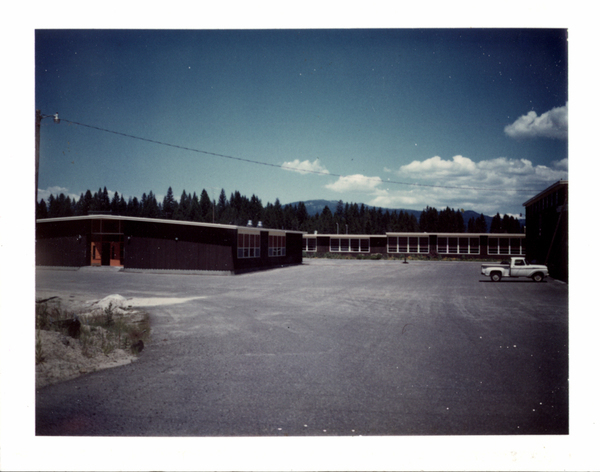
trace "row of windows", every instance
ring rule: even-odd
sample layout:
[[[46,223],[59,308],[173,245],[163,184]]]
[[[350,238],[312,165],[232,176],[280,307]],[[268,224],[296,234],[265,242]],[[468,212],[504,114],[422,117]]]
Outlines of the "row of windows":
[[[92,234],[123,234],[122,221],[118,220],[98,219],[94,219],[92,222]]]
[[[282,256],[286,256],[286,239],[285,235],[278,235],[280,236],[273,235],[269,235],[269,256],[273,257]]]
[[[388,237],[388,253],[429,253],[429,237],[420,237],[416,236],[414,237]]]
[[[238,233],[238,258],[260,258],[260,234],[254,234]]]
[[[499,255],[526,255],[525,246],[526,242],[525,238],[490,238],[488,240],[488,254]]]
[[[442,254],[480,254],[480,243],[479,238],[459,237],[438,237],[437,253]]]
[[[481,253],[479,237],[461,237],[439,236],[437,240],[437,254],[464,254],[477,255]],[[388,236],[387,241],[387,253],[419,253],[426,254],[430,252],[429,236],[408,236],[404,237]],[[525,238],[489,237],[487,254],[492,255],[525,255]],[[370,252],[370,240],[366,238],[330,238],[330,252]],[[317,239],[313,237],[304,239],[304,250],[310,252],[317,252]]]
[[[260,234],[256,234],[238,233],[238,247],[237,252],[238,258],[260,258]],[[269,242],[268,255],[271,257],[286,256],[286,239],[285,235],[269,235],[268,244]]]
[[[330,252],[370,252],[370,239],[362,238],[330,238]]]

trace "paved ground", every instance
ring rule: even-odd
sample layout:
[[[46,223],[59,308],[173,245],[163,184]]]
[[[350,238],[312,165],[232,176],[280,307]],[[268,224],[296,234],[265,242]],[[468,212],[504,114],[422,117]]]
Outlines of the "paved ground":
[[[479,263],[317,260],[308,259],[300,266],[234,276],[206,276],[120,272],[90,269],[77,271],[38,270],[37,295],[51,296],[99,298],[115,293],[128,297],[199,297],[183,303],[150,307],[154,337],[137,362],[38,390],[36,397],[36,435],[135,436],[246,436],[568,434],[568,286],[549,278],[541,283],[518,279],[492,283],[479,275]]]

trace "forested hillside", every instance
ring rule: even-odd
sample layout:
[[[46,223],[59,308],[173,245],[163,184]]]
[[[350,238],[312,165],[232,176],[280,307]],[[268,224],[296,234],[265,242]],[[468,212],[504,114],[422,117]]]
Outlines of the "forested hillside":
[[[211,200],[205,189],[200,194],[183,192],[177,201],[170,186],[162,202],[157,201],[155,194],[151,191],[140,198],[130,197],[127,201],[117,192],[110,198],[106,187],[93,193],[89,190],[76,200],[62,194],[49,196],[47,202],[41,200],[36,207],[37,219],[98,214],[107,214],[136,217],[157,218],[238,225],[246,226],[250,220],[255,227],[259,221],[267,228],[307,231],[311,233],[315,231],[322,234],[384,234],[388,232],[426,232],[521,233],[522,227],[518,220],[512,217],[496,215],[492,220],[489,229],[484,216],[472,217],[465,223],[462,211],[447,208],[440,211],[426,206],[418,218],[408,211],[368,207],[363,204],[338,202],[334,208],[325,207],[311,216],[303,202],[282,205],[277,198],[274,203],[263,204],[257,196],[253,195],[249,198],[236,191],[228,197],[222,189],[217,201]]]

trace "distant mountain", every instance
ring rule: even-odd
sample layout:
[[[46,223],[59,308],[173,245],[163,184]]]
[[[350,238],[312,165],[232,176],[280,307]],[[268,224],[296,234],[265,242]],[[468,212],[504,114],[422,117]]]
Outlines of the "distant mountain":
[[[334,214],[337,208],[338,201],[334,200],[321,200],[316,200],[303,201],[309,215],[313,216],[317,213],[321,214],[326,205]],[[401,211],[415,216],[419,221],[422,211],[409,209],[393,209],[380,207],[383,211],[397,212]],[[463,214],[463,219],[466,225],[471,218],[478,218],[482,214],[471,210],[465,210]],[[490,216],[484,215],[489,232],[489,230],[494,215]],[[523,226],[525,223],[525,218],[517,218]],[[296,206],[301,202],[293,202],[289,205]],[[371,206],[365,204],[365,208],[380,208]],[[439,212],[445,208],[438,208]],[[357,203],[360,208],[361,203]]]

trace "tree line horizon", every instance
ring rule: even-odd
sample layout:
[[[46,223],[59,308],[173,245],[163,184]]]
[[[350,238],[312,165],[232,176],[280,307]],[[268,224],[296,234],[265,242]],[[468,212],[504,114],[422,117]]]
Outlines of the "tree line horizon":
[[[327,206],[313,216],[309,215],[304,202],[281,205],[279,199],[264,206],[259,198],[253,194],[250,199],[236,191],[231,193],[229,199],[223,188],[217,200],[211,200],[205,188],[200,194],[183,191],[179,201],[175,198],[171,186],[160,203],[152,191],[143,194],[141,198],[131,197],[127,200],[116,191],[111,199],[105,186],[93,194],[89,189],[77,200],[61,193],[56,196],[50,194],[47,204],[43,199],[36,203],[36,219],[105,214],[123,216],[166,219],[247,226],[249,222],[256,227],[260,221],[265,228],[303,231],[324,234],[384,234],[388,232],[411,232],[488,233],[488,227],[484,214],[470,218],[465,225],[462,210],[455,210],[448,207],[442,210],[426,206],[418,219],[411,213],[401,210],[392,210],[338,201],[334,212]],[[518,219],[508,215],[502,216],[498,213],[492,218],[489,233],[523,233],[523,228]]]

